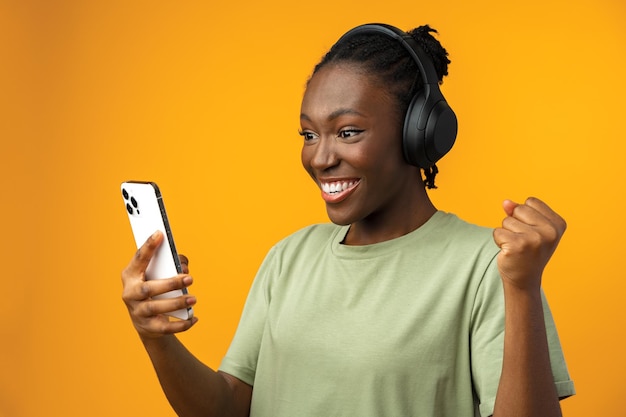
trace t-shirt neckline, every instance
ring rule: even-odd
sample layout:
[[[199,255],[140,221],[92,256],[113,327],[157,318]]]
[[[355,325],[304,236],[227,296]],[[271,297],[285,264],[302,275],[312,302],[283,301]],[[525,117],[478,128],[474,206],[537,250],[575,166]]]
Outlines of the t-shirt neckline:
[[[342,258],[355,259],[366,259],[384,255],[397,250],[406,245],[411,245],[414,241],[423,239],[429,234],[433,232],[443,221],[447,214],[442,211],[437,211],[422,225],[415,230],[407,234],[387,241],[365,245],[346,245],[341,243],[345,238],[350,226],[341,226],[337,228],[331,240],[331,250],[334,255]]]

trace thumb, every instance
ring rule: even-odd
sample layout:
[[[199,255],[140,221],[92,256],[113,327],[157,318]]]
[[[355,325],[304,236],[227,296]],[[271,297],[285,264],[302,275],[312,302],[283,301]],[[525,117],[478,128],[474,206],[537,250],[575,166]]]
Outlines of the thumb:
[[[507,216],[511,217],[513,214],[514,210],[519,204],[507,199],[503,201],[502,206]]]

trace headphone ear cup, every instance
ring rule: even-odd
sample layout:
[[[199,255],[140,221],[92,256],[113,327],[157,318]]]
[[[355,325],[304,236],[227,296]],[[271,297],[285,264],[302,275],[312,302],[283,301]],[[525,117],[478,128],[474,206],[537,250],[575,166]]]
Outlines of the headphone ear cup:
[[[458,128],[458,122],[455,114],[445,100],[441,100],[436,102],[429,112],[424,138],[424,144],[426,157],[431,163],[429,166],[435,163],[451,150],[455,142]]]
[[[423,94],[418,94],[413,97],[410,103],[405,117],[405,121],[403,129],[403,149],[405,160],[412,165],[424,168],[430,165],[426,157],[424,139],[425,129],[418,128],[424,105],[425,100]]]
[[[403,135],[403,149],[405,158],[408,163],[425,169],[430,167],[451,150],[455,141],[458,128],[458,122],[455,114],[444,99],[428,100],[421,94],[417,94],[410,103],[406,114]]]

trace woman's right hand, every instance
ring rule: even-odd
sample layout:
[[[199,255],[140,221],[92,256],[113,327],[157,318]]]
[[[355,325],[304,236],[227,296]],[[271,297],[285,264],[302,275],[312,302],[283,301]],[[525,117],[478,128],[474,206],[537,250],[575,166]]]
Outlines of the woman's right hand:
[[[171,312],[192,306],[196,303],[196,298],[188,294],[180,297],[163,299],[153,299],[154,296],[174,290],[186,288],[192,284],[193,278],[188,274],[187,263],[182,259],[184,273],[168,279],[145,280],[145,271],[149,262],[156,250],[162,243],[164,238],[162,233],[156,232],[142,245],[121,275],[123,287],[122,298],[127,307],[134,326],[142,338],[157,338],[167,334],[171,334],[186,331],[198,321],[195,317],[190,320],[171,320],[165,313]]]

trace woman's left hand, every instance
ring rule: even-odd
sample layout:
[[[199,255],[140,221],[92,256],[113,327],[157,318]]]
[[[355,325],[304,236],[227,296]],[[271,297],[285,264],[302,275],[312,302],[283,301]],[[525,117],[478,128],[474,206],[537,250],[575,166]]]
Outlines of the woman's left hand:
[[[497,259],[499,271],[505,285],[510,284],[519,289],[538,289],[541,285],[541,278],[543,270],[554,252],[566,228],[566,221],[541,200],[531,197],[522,205],[509,200],[503,201],[503,207],[507,216],[502,223],[502,227],[495,229],[493,235],[495,242],[501,249]]]

